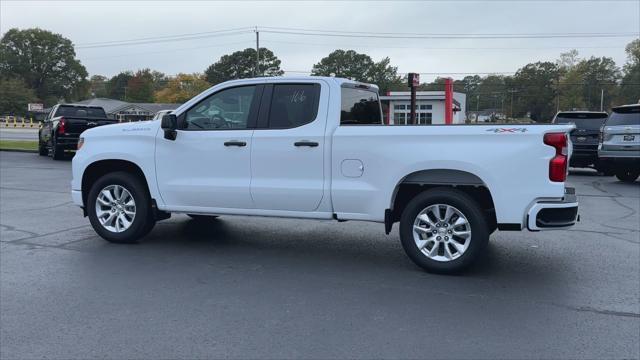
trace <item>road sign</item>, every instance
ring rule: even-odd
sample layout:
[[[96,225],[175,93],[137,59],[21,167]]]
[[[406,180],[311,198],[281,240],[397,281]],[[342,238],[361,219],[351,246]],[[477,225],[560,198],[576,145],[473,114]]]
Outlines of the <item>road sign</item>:
[[[44,105],[41,103],[29,103],[28,106],[28,111],[33,112],[43,112],[44,110]]]
[[[408,86],[411,87],[416,87],[420,85],[420,77],[418,73],[409,73],[408,76]]]

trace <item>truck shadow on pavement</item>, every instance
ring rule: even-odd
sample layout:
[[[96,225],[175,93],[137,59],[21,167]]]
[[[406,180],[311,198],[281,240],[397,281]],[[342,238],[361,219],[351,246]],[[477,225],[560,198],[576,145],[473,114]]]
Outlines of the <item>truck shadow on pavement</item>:
[[[205,221],[197,221],[178,216],[167,222],[157,223],[155,230],[142,241],[142,247],[194,257],[193,261],[209,261],[213,259],[244,262],[249,260],[254,266],[289,267],[291,272],[302,268],[306,271],[321,271],[328,266],[335,270],[360,271],[379,273],[389,272],[431,277],[436,276],[425,272],[410,261],[403,251],[396,229],[388,236],[384,235],[382,225],[356,222],[341,223],[297,220],[239,217],[222,217]],[[493,235],[481,260],[461,275],[471,278],[493,279],[516,278],[534,287],[536,282],[550,286],[548,274],[553,274],[556,279],[561,272],[559,254],[545,254],[545,262],[531,255],[530,248],[517,241]],[[136,247],[135,252],[147,251]],[[446,279],[450,276],[439,276]]]

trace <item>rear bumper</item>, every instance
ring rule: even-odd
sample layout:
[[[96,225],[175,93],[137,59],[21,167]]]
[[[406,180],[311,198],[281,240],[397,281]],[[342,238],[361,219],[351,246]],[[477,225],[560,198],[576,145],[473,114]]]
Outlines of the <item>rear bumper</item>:
[[[79,136],[58,136],[56,139],[56,145],[63,147],[66,149],[71,149],[75,150],[77,147]]]
[[[574,188],[566,188],[565,197],[560,201],[540,201],[533,204],[527,214],[527,227],[530,231],[551,230],[557,230],[569,228],[574,225],[579,220],[578,209],[578,203]]]
[[[640,150],[598,150],[598,157],[602,159],[608,160],[625,159],[633,159],[640,160]]]

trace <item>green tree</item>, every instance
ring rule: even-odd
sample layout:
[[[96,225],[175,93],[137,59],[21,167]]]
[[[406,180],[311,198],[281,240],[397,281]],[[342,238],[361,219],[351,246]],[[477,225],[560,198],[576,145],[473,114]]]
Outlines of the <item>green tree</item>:
[[[557,92],[557,85],[561,72],[557,64],[550,62],[535,62],[537,63],[528,64],[518,70],[513,78],[512,86],[518,89],[519,93],[514,112],[518,115],[522,115],[529,112],[532,119],[539,122],[549,122],[552,118],[556,111],[555,103]]]
[[[582,60],[575,66],[575,70],[580,74],[583,84],[582,88],[585,105],[588,110],[599,110],[602,91],[604,93],[604,99],[603,110],[608,108],[612,99],[617,95],[617,83],[620,78],[620,71],[612,58],[604,57],[590,57],[592,58]]]
[[[619,97],[616,105],[635,103],[640,103],[640,39],[636,39],[627,45],[625,49],[628,57],[627,61],[623,67],[623,75],[621,83]]]
[[[281,62],[273,52],[266,48],[260,48],[259,73],[256,75],[256,50],[252,48],[246,48],[246,49],[222,56],[218,61],[210,65],[205,71],[206,81],[213,85],[229,80],[247,78],[258,76],[280,76],[284,74],[280,67]]]
[[[92,75],[89,80],[89,95],[92,97],[98,97],[103,98],[108,96],[107,91],[107,86],[108,78],[102,75]]]
[[[133,73],[129,71],[125,71],[118,74],[112,77],[107,84],[107,93],[109,98],[125,101],[127,101],[127,93],[128,83],[133,77]]]
[[[167,85],[162,89],[158,91],[154,94],[156,101],[162,103],[183,103],[212,86],[205,80],[203,75],[195,73],[197,74],[179,74],[176,76],[169,79]]]
[[[378,62],[374,62],[372,58],[365,54],[358,53],[353,50],[335,50],[312,67],[311,74],[315,76],[332,76],[346,78],[361,82],[370,83],[378,85],[382,93],[392,90],[403,90],[407,88],[404,79],[397,74],[397,67],[390,66],[390,60],[387,56]]]
[[[27,112],[27,104],[37,100],[35,93],[32,89],[28,88],[26,84],[22,79],[14,78],[0,78],[0,114],[5,115],[25,115]]]
[[[51,105],[59,99],[75,100],[74,96],[82,95],[82,87],[86,87],[87,71],[77,58],[72,42],[58,34],[36,28],[23,30],[11,29],[5,33],[0,42],[0,77],[17,77],[22,78],[29,88],[34,89],[35,93],[40,99],[45,100],[45,105]]]
[[[128,80],[126,96],[127,101],[136,102],[154,102],[154,77],[150,69],[142,69],[144,70],[139,70]]]

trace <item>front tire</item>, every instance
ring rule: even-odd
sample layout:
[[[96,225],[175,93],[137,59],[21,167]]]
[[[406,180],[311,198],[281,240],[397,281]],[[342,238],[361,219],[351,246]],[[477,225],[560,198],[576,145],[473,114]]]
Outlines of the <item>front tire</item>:
[[[475,200],[463,192],[454,189],[444,188],[435,188],[419,194],[407,204],[402,214],[400,224],[400,236],[402,245],[406,253],[413,262],[427,271],[432,273],[449,274],[458,273],[466,269],[478,259],[486,246],[490,235],[487,221],[482,210]]]
[[[142,181],[138,177],[126,172],[115,172],[104,175],[94,183],[89,192],[87,202],[87,210],[92,227],[105,240],[116,243],[134,243],[151,231],[155,223],[151,209],[151,203],[149,194]]]
[[[620,181],[625,182],[631,183],[635,182],[638,177],[640,176],[640,171],[638,170],[626,169],[621,169],[617,171],[616,171],[615,175]]]

